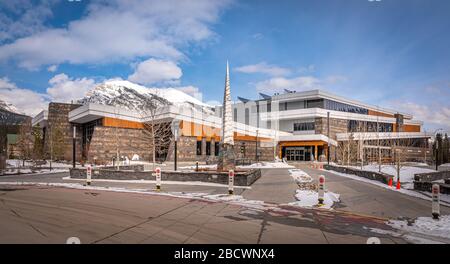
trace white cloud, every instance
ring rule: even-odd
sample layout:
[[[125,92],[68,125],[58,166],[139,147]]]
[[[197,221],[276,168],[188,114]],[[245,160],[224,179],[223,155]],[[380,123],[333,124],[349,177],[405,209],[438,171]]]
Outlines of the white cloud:
[[[0,46],[0,60],[14,59],[18,61],[19,66],[31,69],[38,69],[41,65],[58,64],[66,62],[74,64],[108,62],[115,61],[132,60],[138,57],[152,57],[178,60],[185,56],[178,48],[214,37],[214,32],[210,29],[210,25],[217,21],[222,10],[229,5],[230,1],[218,1],[200,0],[195,2],[182,0],[162,1],[153,0],[144,2],[136,0],[91,1],[87,7],[86,14],[80,20],[71,21],[65,28],[55,28],[42,30],[29,36],[18,39],[11,43]]]
[[[19,37],[23,37],[28,36],[45,29],[44,22],[53,15],[51,8],[52,4],[56,1],[52,0],[39,1],[39,2],[28,0],[17,0],[13,1],[0,1],[0,42],[9,41]]]
[[[47,71],[51,72],[55,72],[58,68],[58,65],[52,65],[48,67],[47,70]]]
[[[203,97],[203,95],[201,91],[200,91],[198,87],[192,86],[186,86],[182,87],[178,87],[175,89],[177,89],[201,101],[202,101]]]
[[[29,115],[34,116],[47,106],[48,102],[48,98],[45,94],[41,94],[28,89],[23,89],[18,87],[7,78],[3,77],[4,78],[0,78],[0,96],[1,100],[14,105],[19,111]]]
[[[301,76],[294,78],[289,78],[279,77],[273,78],[256,83],[255,86],[258,91],[273,92],[280,92],[284,89],[299,91],[306,90],[318,89],[322,89],[322,81],[314,77],[310,76]]]
[[[60,102],[68,102],[84,97],[86,93],[94,87],[97,83],[92,79],[85,78],[81,78],[75,79],[70,77],[63,73],[54,76],[54,77],[49,80],[51,87],[47,88],[47,94],[51,97],[53,101]]]
[[[299,72],[300,73],[304,74],[314,72],[315,68],[315,65],[311,64],[312,65],[309,65],[305,67],[300,67]]]
[[[153,59],[149,59],[138,64],[136,68],[134,73],[128,77],[129,80],[135,82],[142,84],[150,84],[162,82],[171,82],[178,81],[182,75],[182,71],[174,62],[170,61],[159,60]]]
[[[387,104],[394,109],[398,109],[403,112],[407,113],[412,114],[415,119],[423,121],[425,125],[434,125],[431,127],[437,127],[442,128],[447,131],[450,131],[450,107],[446,106],[438,105],[431,105],[419,104],[414,102],[406,101],[392,101]]]
[[[284,76],[290,74],[291,71],[287,68],[285,68],[273,65],[268,64],[265,62],[261,62],[257,64],[247,65],[235,68],[235,71],[239,72],[248,73],[262,73],[267,74],[273,76]]]

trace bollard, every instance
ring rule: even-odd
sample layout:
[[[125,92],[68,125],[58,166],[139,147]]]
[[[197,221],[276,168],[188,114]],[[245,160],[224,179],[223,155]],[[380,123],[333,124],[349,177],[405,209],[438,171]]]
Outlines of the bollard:
[[[319,206],[320,206],[324,204],[324,193],[325,177],[322,175],[320,175],[319,178],[318,195],[318,202]]]
[[[433,219],[439,220],[440,214],[440,188],[439,184],[433,184],[432,189],[432,213]]]
[[[398,180],[396,185],[396,189],[399,190],[401,189],[401,185],[400,180]]]
[[[161,169],[158,167],[155,168],[156,185],[156,190],[159,191],[161,190]]]
[[[196,167],[195,171],[198,172],[199,170],[199,163],[200,162],[196,161]]]
[[[86,171],[87,169],[86,174],[87,178],[86,179],[86,183],[87,185],[91,185],[92,169],[91,165],[88,165]]]
[[[229,181],[229,185],[228,190],[229,195],[233,195],[234,191],[234,179],[235,173],[234,175],[234,170],[229,170],[228,177]]]

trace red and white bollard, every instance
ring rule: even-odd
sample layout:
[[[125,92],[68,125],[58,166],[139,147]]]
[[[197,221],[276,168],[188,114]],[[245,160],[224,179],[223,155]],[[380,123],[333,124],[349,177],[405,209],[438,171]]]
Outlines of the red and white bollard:
[[[432,189],[432,213],[433,219],[434,219],[438,220],[440,216],[440,188],[439,184],[433,184]]]
[[[156,167],[155,170],[156,186],[156,190],[159,191],[161,190],[161,169],[158,167]]]
[[[388,185],[389,187],[393,187],[393,178],[391,178],[393,177],[389,178]]]
[[[91,185],[92,177],[92,169],[91,165],[88,165],[86,171],[86,183],[87,185]]]
[[[319,177],[318,194],[318,202],[319,206],[323,205],[324,203],[324,196],[325,180],[325,176],[321,175]]]
[[[228,178],[229,182],[228,191],[229,195],[233,195],[234,191],[234,177],[235,175],[234,170],[229,170],[228,174]]]

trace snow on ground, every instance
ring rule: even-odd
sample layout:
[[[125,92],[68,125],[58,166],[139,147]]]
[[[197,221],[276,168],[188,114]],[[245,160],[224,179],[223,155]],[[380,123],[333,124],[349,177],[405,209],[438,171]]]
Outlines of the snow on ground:
[[[413,189],[414,174],[422,173],[435,172],[435,170],[425,168],[410,166],[403,166],[400,170],[400,181],[403,188],[409,189]],[[394,176],[394,181],[398,180],[397,179],[397,168],[393,165],[381,165],[381,172]],[[379,168],[377,164],[371,164],[363,166],[363,170],[368,171],[378,172]],[[361,166],[352,166],[352,168],[361,169]]]
[[[293,205],[303,207],[318,207],[318,192],[314,190],[299,190],[301,189],[297,190],[296,191],[295,197],[298,201],[290,203],[290,205]],[[332,192],[326,191],[324,194],[324,205],[320,206],[320,208],[329,209],[332,207],[335,202],[339,202],[340,200],[340,195]]]
[[[312,183],[313,181],[312,177],[302,170],[298,169],[288,169],[289,172],[301,189],[296,190],[295,198],[298,200],[289,204],[302,207],[318,207],[318,194],[317,190],[308,188],[316,188],[315,185],[308,185],[304,187],[301,187],[302,184]],[[340,195],[329,191],[325,191],[324,196],[324,205],[320,206],[320,208],[330,209],[335,202],[339,202]]]
[[[213,164],[211,165],[199,165],[198,168],[201,169],[216,170],[217,168],[217,164]],[[185,166],[179,167],[179,169],[186,170],[194,170],[196,169],[196,165],[192,165],[194,166]]]
[[[206,182],[194,181],[161,181],[162,186],[166,184],[169,185],[187,185],[202,186],[221,187],[228,188],[228,184],[223,184]],[[103,182],[124,183],[128,183],[149,184],[154,184],[157,182],[154,180],[124,180],[104,179],[94,179],[93,182]],[[70,178],[70,176],[69,176],[61,178],[64,180],[79,181],[85,181],[85,179],[80,179]],[[239,189],[251,189],[251,187],[249,186],[234,186],[234,188]]]
[[[303,171],[299,169],[290,169],[288,170],[291,176],[293,177],[297,184],[302,183],[309,183],[313,181],[312,177],[308,175],[308,174]]]
[[[417,218],[414,222],[409,225],[407,221],[397,220],[391,220],[387,223],[394,228],[404,231],[421,234],[429,236],[434,236],[443,238],[450,239],[450,215],[443,215],[439,220],[435,220],[430,217],[421,217]]]
[[[274,162],[264,162],[256,163],[249,165],[241,166],[237,166],[237,168],[245,169],[246,168],[295,168],[295,167],[284,162],[280,161],[276,161]]]

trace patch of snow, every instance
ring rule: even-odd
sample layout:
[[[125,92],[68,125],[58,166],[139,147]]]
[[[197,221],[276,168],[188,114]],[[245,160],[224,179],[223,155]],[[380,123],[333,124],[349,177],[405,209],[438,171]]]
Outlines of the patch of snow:
[[[289,203],[289,205],[311,208],[314,207],[319,207],[318,204],[318,192],[313,190],[296,190],[295,198],[299,201]],[[332,192],[326,191],[324,194],[324,205],[320,206],[320,208],[329,209],[333,206],[333,204],[340,201],[340,195]]]
[[[291,176],[293,177],[297,184],[300,183],[308,183],[313,181],[312,177],[310,176],[302,170],[298,169],[290,169],[288,170]]]
[[[434,236],[443,238],[450,239],[450,215],[442,215],[439,220],[436,220],[431,217],[420,217],[415,220],[411,225],[408,225],[407,221],[397,220],[391,220],[387,223],[394,228],[404,231],[422,234],[429,236]]]
[[[237,168],[242,168],[240,169],[249,168],[295,168],[294,166],[290,165],[285,162],[279,161],[281,162],[274,161],[276,162],[264,162],[256,163],[249,165],[241,166],[237,166]]]
[[[205,169],[216,170],[217,168],[217,164],[214,164],[210,165],[199,165],[198,168],[201,169]],[[181,169],[188,170],[192,170],[196,169],[196,165],[192,165],[194,166],[186,166],[178,167]]]
[[[193,181],[161,181],[162,186],[166,184],[169,185],[185,185],[200,186],[204,186],[219,187],[228,188],[228,184],[211,183],[207,182]],[[125,180],[103,179],[93,179],[92,182],[103,182],[124,183],[129,183],[150,184],[154,184],[157,182],[153,180]],[[69,176],[61,178],[64,180],[81,181],[86,181],[83,179],[78,179],[70,178],[70,176]],[[239,189],[251,189],[251,187],[249,186],[234,186],[234,188]]]
[[[139,161],[140,159],[139,155],[138,154],[134,154],[132,157],[132,161]]]

